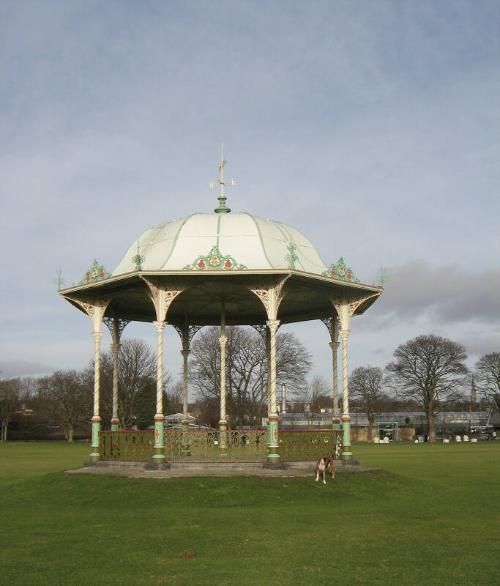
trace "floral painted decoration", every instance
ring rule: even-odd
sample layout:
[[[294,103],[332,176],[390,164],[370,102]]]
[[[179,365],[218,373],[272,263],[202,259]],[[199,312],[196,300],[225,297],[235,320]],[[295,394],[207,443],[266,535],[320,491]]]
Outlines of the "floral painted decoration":
[[[296,263],[299,259],[298,255],[296,254],[297,246],[294,242],[290,242],[287,246],[288,253],[285,258],[285,259],[288,263],[289,267],[289,269],[294,270],[296,267]]]
[[[214,246],[206,256],[202,255],[195,259],[193,263],[184,267],[184,270],[243,270],[248,267],[238,263],[232,256],[226,255],[222,255],[217,246]]]
[[[105,271],[105,270],[102,264],[101,266],[95,258],[91,266],[86,272],[84,277],[79,283],[80,285],[84,285],[100,281],[107,278],[111,276],[111,274]]]
[[[330,265],[327,271],[323,271],[322,276],[324,276],[339,280],[356,283],[361,282],[355,277],[351,268],[347,267],[342,257],[340,257],[339,261],[335,264]]]
[[[134,263],[136,272],[137,271],[141,271],[142,269],[142,265],[145,260],[145,259],[144,255],[141,255],[139,251],[138,251],[136,255],[132,258],[132,262]]]

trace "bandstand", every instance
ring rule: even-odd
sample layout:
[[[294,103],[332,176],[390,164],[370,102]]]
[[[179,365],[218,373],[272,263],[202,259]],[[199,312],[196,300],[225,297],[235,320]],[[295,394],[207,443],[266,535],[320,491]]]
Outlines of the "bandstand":
[[[113,273],[108,273],[96,260],[78,285],[60,291],[60,295],[90,317],[95,348],[94,399],[90,461],[117,459],[148,460],[157,466],[176,458],[245,458],[249,455],[262,458],[269,466],[279,466],[282,460],[334,453],[337,437],[341,442],[342,460],[351,460],[348,372],[348,343],[351,318],[365,312],[381,294],[382,287],[360,283],[342,259],[330,266],[325,264],[309,240],[298,230],[286,224],[245,213],[233,213],[227,206],[224,191],[224,159],[219,164],[219,203],[213,213],[197,213],[150,228],[134,241]],[[332,427],[328,430],[309,432],[280,432],[276,390],[276,336],[280,325],[319,319],[327,326],[332,356]],[[268,424],[266,430],[229,430],[226,406],[226,326],[251,325],[262,335],[267,355]],[[156,334],[157,380],[154,431],[130,433],[119,428],[118,371],[121,334],[130,321],[152,322]],[[220,429],[202,432],[188,428],[188,360],[192,338],[200,328],[208,325],[220,327]],[[164,378],[164,330],[167,324],[176,328],[182,340],[183,374],[183,425],[180,431],[166,430],[163,406]],[[100,355],[103,323],[109,328],[112,339],[113,371],[113,405],[109,431],[101,429],[100,404]],[[337,354],[341,345],[342,410],[339,405]]]

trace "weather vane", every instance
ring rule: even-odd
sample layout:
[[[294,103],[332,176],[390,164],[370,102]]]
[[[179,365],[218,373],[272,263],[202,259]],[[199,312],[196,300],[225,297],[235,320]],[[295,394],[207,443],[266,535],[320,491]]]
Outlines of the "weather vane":
[[[209,185],[211,189],[215,188],[218,182],[220,189],[220,193],[218,198],[219,206],[213,210],[217,213],[228,213],[231,211],[226,205],[226,198],[224,192],[225,183],[224,178],[224,167],[227,162],[224,158],[224,154],[223,149],[224,146],[222,142],[221,146],[221,150],[220,159],[218,167],[219,171],[219,178],[215,181],[211,181]],[[230,179],[230,185],[234,186],[236,183],[234,179]]]
[[[58,292],[61,288],[61,286],[64,282],[64,279],[62,279],[62,271],[59,267],[56,272],[56,276],[53,282],[56,284]]]

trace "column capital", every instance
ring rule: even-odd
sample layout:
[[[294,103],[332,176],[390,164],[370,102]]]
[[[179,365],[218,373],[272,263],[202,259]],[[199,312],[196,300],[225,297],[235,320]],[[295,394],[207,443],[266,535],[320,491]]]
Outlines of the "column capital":
[[[100,340],[102,337],[102,332],[97,331],[93,331],[92,335],[93,337],[96,342]]]
[[[155,326],[158,332],[159,332],[163,331],[166,325],[166,322],[163,320],[159,321],[153,321],[153,323]]]
[[[187,358],[188,357],[190,353],[190,349],[185,349],[185,348],[181,350],[181,355],[185,358]]]
[[[329,345],[333,352],[339,348],[340,344],[340,342],[336,341],[333,341],[329,342]]]
[[[118,352],[119,351],[121,347],[121,343],[119,342],[113,342],[111,345],[112,350],[116,352]]]
[[[226,335],[222,335],[219,337],[219,341],[221,345],[221,346],[226,345],[228,339]]]
[[[340,334],[343,339],[347,339],[349,337],[350,331],[349,329],[341,329],[340,332]]]
[[[274,330],[275,332],[278,328],[280,324],[280,320],[267,320],[266,323],[270,330],[272,331]]]

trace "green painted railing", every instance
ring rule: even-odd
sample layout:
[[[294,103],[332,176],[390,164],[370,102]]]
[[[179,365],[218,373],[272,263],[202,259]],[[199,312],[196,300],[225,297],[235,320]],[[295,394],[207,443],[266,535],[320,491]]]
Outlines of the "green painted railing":
[[[101,460],[141,461],[147,461],[151,459],[153,454],[154,436],[154,431],[101,431],[99,435],[101,447],[100,445]]]
[[[331,430],[280,430],[279,435],[280,453],[282,461],[296,461],[315,460],[325,456],[336,458],[340,458],[342,433],[340,430]]]
[[[165,453],[167,460],[176,461],[187,459],[193,460],[216,461],[222,456],[237,461],[259,461],[265,457],[267,450],[267,431],[263,429],[251,429],[247,430],[230,430],[223,432],[216,430],[191,430],[187,431],[177,430],[165,430]]]
[[[165,433],[165,446],[164,451],[167,461],[218,461],[222,458],[234,461],[264,461],[267,453],[267,429],[229,430],[222,437],[220,430],[194,430],[168,429]],[[340,454],[341,442],[341,432],[337,430],[313,430],[309,431],[287,430],[280,430],[279,435],[280,453],[282,461],[314,460],[324,456],[333,456]],[[100,431],[101,460],[136,461],[149,461],[153,455],[154,432],[148,431]]]

